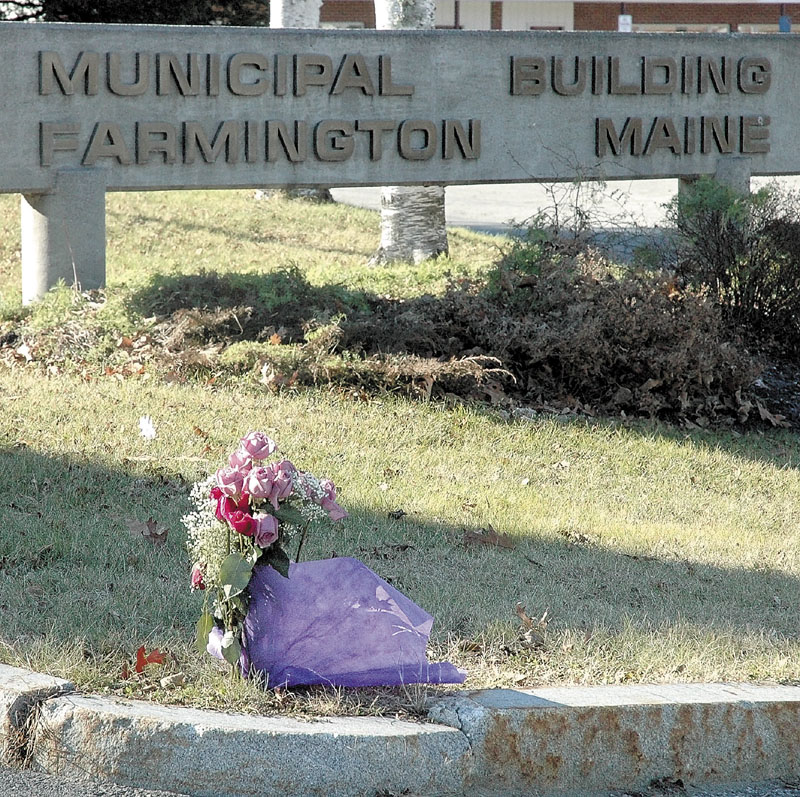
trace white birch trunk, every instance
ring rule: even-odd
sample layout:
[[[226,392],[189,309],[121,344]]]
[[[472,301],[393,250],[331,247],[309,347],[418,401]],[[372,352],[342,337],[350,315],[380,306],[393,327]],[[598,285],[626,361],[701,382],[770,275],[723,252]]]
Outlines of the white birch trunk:
[[[381,202],[381,240],[379,249],[370,262],[376,264],[402,261],[418,263],[426,259],[448,252],[448,245],[445,218],[445,188],[440,186],[416,187],[389,186],[382,189]],[[434,27],[435,0],[375,0],[376,29],[429,29]]]
[[[321,0],[270,0],[270,28],[319,28]]]

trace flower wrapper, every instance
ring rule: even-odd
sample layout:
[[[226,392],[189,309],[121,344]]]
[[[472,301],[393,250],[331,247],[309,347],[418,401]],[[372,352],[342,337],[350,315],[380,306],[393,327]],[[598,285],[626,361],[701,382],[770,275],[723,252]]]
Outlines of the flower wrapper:
[[[466,672],[447,662],[432,663],[427,661],[426,648],[433,620],[430,615],[356,559],[344,557],[291,564],[288,580],[269,567],[255,567],[250,584],[250,603],[244,626],[245,651],[241,663],[243,671],[265,673],[270,687],[321,684],[350,687],[383,686],[417,683],[464,683]],[[219,637],[211,636],[208,650],[218,656]]]

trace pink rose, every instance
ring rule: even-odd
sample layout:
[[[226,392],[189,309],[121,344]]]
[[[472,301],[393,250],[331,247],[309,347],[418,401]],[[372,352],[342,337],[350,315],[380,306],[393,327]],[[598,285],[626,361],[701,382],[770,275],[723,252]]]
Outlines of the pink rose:
[[[248,474],[245,484],[245,489],[253,498],[264,499],[269,499],[273,492],[274,487],[272,470],[264,466],[259,466],[252,469]]]
[[[277,447],[274,441],[261,432],[251,432],[245,437],[241,439],[241,445],[240,450],[253,459],[260,460],[267,458],[275,451]]]
[[[273,488],[270,498],[273,507],[278,510],[278,500],[284,500],[290,496],[292,492],[293,482],[293,477],[297,472],[295,467],[289,460],[283,460],[268,466],[272,476]]]
[[[228,466],[219,469],[216,473],[216,477],[217,485],[224,495],[231,496],[235,496],[241,493],[245,476],[241,470]]]
[[[326,497],[321,502],[321,507],[328,512],[331,521],[337,521],[349,516],[347,512],[333,500]]]
[[[193,590],[198,589],[203,591],[206,587],[204,581],[202,568],[199,564],[195,564],[191,573],[191,589]]]
[[[229,456],[229,460],[228,460],[230,467],[234,468],[244,473],[248,472],[251,467],[250,456],[240,448]]]
[[[319,480],[320,487],[322,488],[325,494],[325,498],[335,501],[337,496],[336,488],[333,482],[330,479],[324,478]]]
[[[279,524],[277,518],[269,514],[259,514],[254,517],[255,527],[254,538],[255,544],[261,548],[266,548],[277,540],[278,536]]]

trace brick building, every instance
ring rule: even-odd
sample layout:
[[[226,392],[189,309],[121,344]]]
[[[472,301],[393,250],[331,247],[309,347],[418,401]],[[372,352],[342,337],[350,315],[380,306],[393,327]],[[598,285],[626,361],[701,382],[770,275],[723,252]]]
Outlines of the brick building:
[[[776,32],[788,22],[795,21],[795,30],[800,30],[800,2],[789,3],[741,2],[728,3],[716,2],[572,2],[568,0],[437,0],[436,27],[445,28],[511,30],[617,30],[621,13],[631,16],[632,31],[761,32]],[[321,11],[321,24],[326,27],[368,28],[376,26],[372,0],[324,0]]]

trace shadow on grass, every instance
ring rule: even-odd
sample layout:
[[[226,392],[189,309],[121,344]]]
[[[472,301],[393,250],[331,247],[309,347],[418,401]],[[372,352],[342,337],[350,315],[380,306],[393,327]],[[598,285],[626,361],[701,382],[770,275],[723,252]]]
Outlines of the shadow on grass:
[[[313,286],[298,268],[287,268],[261,275],[209,272],[175,275],[155,275],[147,287],[133,294],[128,303],[131,309],[143,316],[173,316],[184,311],[214,311],[221,315],[219,327],[215,329],[212,318],[207,319],[210,326],[205,333],[210,337],[217,335],[238,340],[259,340],[281,327],[286,329],[286,342],[302,339],[304,324],[312,319],[329,319],[337,314],[368,313],[371,296],[363,292],[350,290],[339,285]],[[238,311],[235,321],[225,315],[225,311]]]
[[[663,650],[663,675],[687,657],[702,657],[705,632],[743,639],[736,666],[750,654],[769,657],[770,640],[798,641],[797,595],[800,580],[783,572],[708,565],[647,555],[632,556],[602,545],[576,544],[535,535],[513,540],[510,548],[465,542],[464,527],[433,522],[423,517],[393,518],[371,508],[351,507],[352,516],[342,526],[319,531],[308,540],[304,559],[344,555],[359,558],[436,617],[433,641],[480,639],[501,626],[514,636],[516,601],[525,604],[532,615],[550,608],[552,632],[562,641],[569,633],[582,638],[600,630],[611,637],[627,635],[629,649],[613,652],[607,667],[625,667],[636,657],[629,639],[674,633],[683,638],[680,651]],[[46,637],[61,644],[85,644],[104,655],[130,655],[140,644],[163,645],[176,638],[191,643],[201,598],[188,590],[189,569],[180,517],[188,510],[188,486],[176,471],[136,473],[15,449],[0,449],[0,467],[6,488],[0,508],[0,608],[3,618],[0,641],[22,653],[31,640]],[[165,546],[156,546],[127,528],[125,521],[151,518],[169,531]],[[752,639],[760,635],[766,638],[761,650],[754,650]],[[725,678],[725,662],[718,663],[718,672]],[[569,658],[566,648],[555,657]]]
[[[512,318],[506,330],[499,330],[497,348],[478,337],[482,328],[469,317],[470,310],[480,311],[483,305],[472,305],[468,296],[455,287],[453,294],[398,300],[332,284],[319,286],[310,284],[298,267],[261,275],[211,272],[181,275],[155,275],[148,286],[130,297],[131,308],[143,316],[170,317],[176,326],[182,324],[184,313],[202,313],[196,325],[201,342],[265,341],[280,330],[281,343],[302,342],[310,322],[325,324],[336,318],[342,333],[335,346],[367,356],[388,354],[407,359],[430,358],[436,361],[435,370],[431,369],[432,397],[450,390],[471,399],[488,396],[481,386],[481,365],[470,374],[456,373],[456,363],[467,355],[494,355],[514,373],[517,382],[494,383],[494,395],[524,405],[537,395],[525,387],[530,378],[548,401],[547,387],[556,390],[556,405],[564,396],[557,393],[576,388],[567,384],[557,385],[557,361],[550,357],[537,362],[524,353],[525,339]],[[580,419],[577,415],[564,423],[585,423],[604,429],[622,427],[643,437],[656,437],[710,451],[718,449],[746,459],[795,469],[800,461],[800,446],[790,433],[772,432],[762,437],[760,432],[688,429],[657,420]],[[352,363],[335,371],[338,379],[359,384],[361,377]],[[623,373],[621,378],[642,381],[647,373]],[[620,386],[609,376],[606,399]],[[415,364],[409,372],[419,379],[426,366]],[[386,365],[394,381],[397,373],[397,359]],[[380,384],[379,376],[369,384]]]

